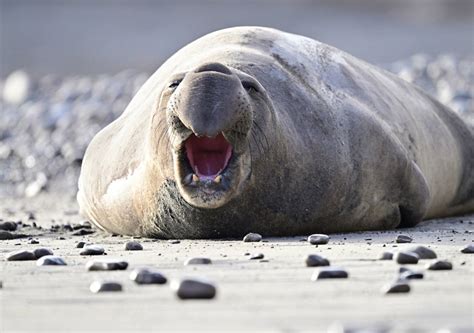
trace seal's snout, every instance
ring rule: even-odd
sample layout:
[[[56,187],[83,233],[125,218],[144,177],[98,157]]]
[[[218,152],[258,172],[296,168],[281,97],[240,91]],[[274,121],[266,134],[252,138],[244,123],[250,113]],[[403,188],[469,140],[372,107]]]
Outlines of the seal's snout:
[[[202,137],[198,137],[193,134],[186,140],[185,145],[187,159],[195,174],[201,180],[219,180],[218,176],[227,166],[232,155],[232,145],[220,134],[214,138]]]
[[[230,69],[226,66],[222,64],[218,63],[207,63],[198,67],[195,71],[195,73],[208,72],[215,72],[223,74],[231,75],[232,73]]]

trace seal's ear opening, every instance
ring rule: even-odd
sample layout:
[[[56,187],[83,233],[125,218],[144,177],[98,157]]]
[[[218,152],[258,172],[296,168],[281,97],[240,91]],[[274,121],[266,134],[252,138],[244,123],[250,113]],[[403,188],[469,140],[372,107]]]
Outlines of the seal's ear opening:
[[[196,175],[201,179],[213,179],[223,171],[227,166],[232,155],[232,146],[225,138],[222,133],[213,138],[203,137],[198,137],[193,134],[186,140],[185,144],[186,154],[189,163]]]

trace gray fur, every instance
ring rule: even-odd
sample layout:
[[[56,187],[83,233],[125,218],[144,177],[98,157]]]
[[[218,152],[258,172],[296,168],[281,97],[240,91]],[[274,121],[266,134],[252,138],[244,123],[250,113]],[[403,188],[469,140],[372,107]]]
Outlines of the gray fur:
[[[387,72],[336,49],[308,38],[261,27],[239,27],[218,31],[205,36],[184,47],[163,64],[140,90],[122,115],[95,136],[85,154],[79,184],[78,200],[83,214],[99,226],[111,232],[169,238],[241,237],[250,231],[269,236],[285,236],[323,232],[327,233],[413,226],[423,219],[474,212],[474,132],[456,114],[416,87]],[[183,139],[192,130],[212,136],[221,130],[235,147],[236,158],[226,192],[221,197],[208,199],[201,192],[189,193],[183,189],[177,152]],[[248,92],[237,82],[246,78],[255,79],[260,91]],[[184,79],[174,92],[167,87],[173,79],[185,74]]]

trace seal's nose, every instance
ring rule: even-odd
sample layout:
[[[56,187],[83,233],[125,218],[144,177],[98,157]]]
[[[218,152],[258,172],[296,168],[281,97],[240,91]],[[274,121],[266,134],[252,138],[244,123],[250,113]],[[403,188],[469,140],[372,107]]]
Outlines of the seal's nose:
[[[232,73],[229,68],[222,64],[218,63],[207,63],[198,67],[195,71],[195,73],[208,72],[208,71],[212,72],[216,72],[224,74],[231,75]]]

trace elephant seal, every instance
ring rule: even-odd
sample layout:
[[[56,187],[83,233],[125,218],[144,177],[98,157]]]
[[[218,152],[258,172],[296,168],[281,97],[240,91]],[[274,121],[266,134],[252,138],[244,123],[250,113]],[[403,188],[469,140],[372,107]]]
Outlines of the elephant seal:
[[[330,233],[414,226],[423,219],[465,213],[474,210],[474,132],[463,119],[412,84],[337,49],[305,37],[261,27],[237,27],[211,33],[185,46],[164,63],[141,88],[122,115],[95,136],[85,153],[79,183],[78,201],[83,214],[100,227],[113,233],[165,238],[214,238],[241,237],[250,231],[269,236],[288,236],[321,232]]]

